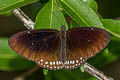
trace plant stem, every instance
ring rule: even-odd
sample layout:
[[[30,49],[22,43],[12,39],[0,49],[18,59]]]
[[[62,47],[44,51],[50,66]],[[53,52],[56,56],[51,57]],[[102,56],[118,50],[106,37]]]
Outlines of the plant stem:
[[[20,8],[16,8],[18,9],[13,10],[13,12],[18,18],[21,22],[23,22],[24,25],[29,29],[34,29],[34,25],[35,23],[23,12]],[[84,65],[85,71],[95,77],[100,80],[113,80],[113,79],[104,75],[103,72],[99,71],[91,65],[86,62]],[[25,75],[27,74],[26,72]]]
[[[18,18],[25,26],[26,27],[28,28],[26,29],[34,29],[34,25],[35,23],[23,12],[20,8],[16,8],[18,9],[15,9],[12,11]]]
[[[104,75],[103,72],[100,71],[95,68],[91,65],[86,62],[85,61],[84,67],[86,72],[90,74],[100,80],[113,80],[113,79]]]
[[[37,66],[35,66],[33,67],[27,71],[23,73],[21,74],[23,75],[20,75],[13,79],[16,80],[25,80],[26,77],[30,75],[34,72],[40,68]]]

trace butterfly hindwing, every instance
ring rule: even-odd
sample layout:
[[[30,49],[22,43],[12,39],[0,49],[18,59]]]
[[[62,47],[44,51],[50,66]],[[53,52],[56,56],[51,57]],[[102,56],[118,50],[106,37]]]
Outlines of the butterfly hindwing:
[[[69,68],[67,69],[72,68],[70,69],[75,68],[79,66],[85,62],[88,58],[92,57],[97,53],[101,51],[101,50],[105,48],[105,47],[108,43],[110,39],[110,36],[108,32],[104,30],[99,28],[89,27],[77,27],[79,28],[74,28],[67,31],[67,57],[66,62],[69,61],[69,64],[66,64],[66,69]],[[71,60],[71,64],[70,62]]]
[[[44,68],[51,69],[53,69],[54,66],[55,69],[59,68],[59,69],[61,68],[57,66],[61,66],[62,64],[60,61],[59,57],[60,51],[60,45],[61,47],[60,42],[59,31],[55,30],[47,29],[49,30],[44,29],[46,30],[29,30],[17,33],[10,38],[9,40],[9,44],[12,49],[22,56],[30,60],[34,61],[40,66]],[[53,66],[54,65],[51,64],[57,64]]]
[[[28,59],[36,62],[40,67],[45,68],[51,70],[57,70],[65,68],[66,69],[74,69],[82,65],[88,58],[92,57],[97,53],[104,49],[105,47],[108,43],[110,39],[110,36],[108,32],[103,29],[92,27],[77,27],[79,28],[74,28],[67,31],[66,32],[66,38],[63,38],[67,41],[65,43],[61,43],[62,40],[61,33],[60,31],[49,29],[31,30],[29,30],[17,33],[10,38],[9,40],[9,44],[12,49],[22,56]],[[62,53],[62,46],[65,46],[66,44],[66,52],[64,52]],[[63,61],[61,59],[61,54],[65,57]],[[62,35],[65,36],[65,34]]]

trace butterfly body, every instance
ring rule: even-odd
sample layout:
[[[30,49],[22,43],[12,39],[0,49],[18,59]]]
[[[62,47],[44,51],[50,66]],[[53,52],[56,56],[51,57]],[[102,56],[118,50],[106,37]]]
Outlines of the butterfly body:
[[[28,59],[36,62],[40,67],[45,68],[50,70],[69,69],[74,69],[82,65],[88,58],[92,57],[97,53],[99,52],[109,43],[110,37],[109,33],[103,29],[92,27],[80,27],[71,29],[67,31],[65,30],[65,26],[62,26],[60,31],[55,30],[51,29],[30,30],[29,30],[17,33],[10,38],[8,43],[12,49],[22,56]]]
[[[60,58],[63,63],[64,63],[66,56],[66,30],[65,26],[62,26],[61,29],[60,33],[61,45],[61,54],[60,57],[62,58]]]

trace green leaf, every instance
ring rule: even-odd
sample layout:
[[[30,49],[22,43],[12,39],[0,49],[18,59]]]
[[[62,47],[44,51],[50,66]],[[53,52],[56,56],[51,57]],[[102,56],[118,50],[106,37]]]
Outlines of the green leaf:
[[[81,72],[85,72],[85,69],[83,64],[81,67],[80,65],[80,68]]]
[[[64,25],[67,27],[67,24],[65,20],[64,16],[57,5],[54,0],[50,0],[42,9],[42,11],[41,9],[37,16],[35,23],[35,29],[44,29],[42,28],[47,29],[55,29],[60,30],[60,27]]]
[[[108,54],[109,52],[108,48],[105,48],[104,51],[105,54]]]
[[[45,76],[48,74],[48,70],[44,69],[43,68],[43,72]]]
[[[87,62],[93,66],[97,68],[100,67],[98,68],[104,67],[104,66],[113,62],[118,59],[118,56],[113,53],[109,51],[109,53],[107,54],[103,53],[105,52],[99,53],[94,57],[89,59],[88,60]]]
[[[98,7],[96,1],[94,0],[82,0],[82,1],[95,11],[97,11]]]
[[[120,38],[120,21],[116,20],[108,19],[101,19],[101,20],[103,24],[105,29],[113,35],[119,38]]]
[[[93,77],[94,79],[94,77],[85,72],[81,72],[79,68],[76,69],[72,70],[64,70],[50,71],[49,70],[48,75],[46,79],[49,80],[62,80],[60,79],[65,80],[89,80],[87,79],[92,80]]]
[[[91,8],[80,0],[59,0],[59,1],[61,4],[63,8],[70,17],[77,23],[81,26],[90,26],[103,28],[103,25],[100,20],[96,13],[91,9],[93,8]]]
[[[19,7],[21,7],[28,4],[38,1],[40,0],[0,0],[0,14],[2,14],[9,11]]]
[[[8,7],[17,3],[19,3],[25,0],[0,0],[0,10],[1,10]]]
[[[17,56],[17,52],[16,54],[13,50],[12,51],[8,45],[8,38],[0,38],[0,70],[11,71],[16,70],[20,70],[27,69],[33,66],[34,65],[36,64],[23,58],[18,55]]]
[[[111,37],[111,40],[108,47],[109,52],[110,52],[118,57],[120,56],[120,38],[115,37]]]
[[[76,21],[71,20],[70,25],[71,28],[76,27],[78,27],[80,25],[75,22]]]

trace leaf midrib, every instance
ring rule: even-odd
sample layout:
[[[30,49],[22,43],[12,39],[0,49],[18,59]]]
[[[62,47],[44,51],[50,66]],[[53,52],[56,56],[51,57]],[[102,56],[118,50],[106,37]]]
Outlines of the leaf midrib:
[[[52,11],[53,13],[53,9],[54,5],[53,7],[54,2],[53,1],[55,0],[52,0],[51,10],[50,19],[50,30],[52,27],[51,28],[53,17],[52,19],[53,16]]]
[[[79,18],[82,19],[82,20],[87,26],[91,26],[86,22],[88,21],[84,21],[86,20],[81,16],[78,14],[77,13],[71,6],[62,0],[61,1],[65,4],[67,5],[65,6],[68,6]]]
[[[24,1],[25,0],[21,0],[19,1],[14,3],[10,5],[4,7],[0,9],[1,10],[13,5]]]

